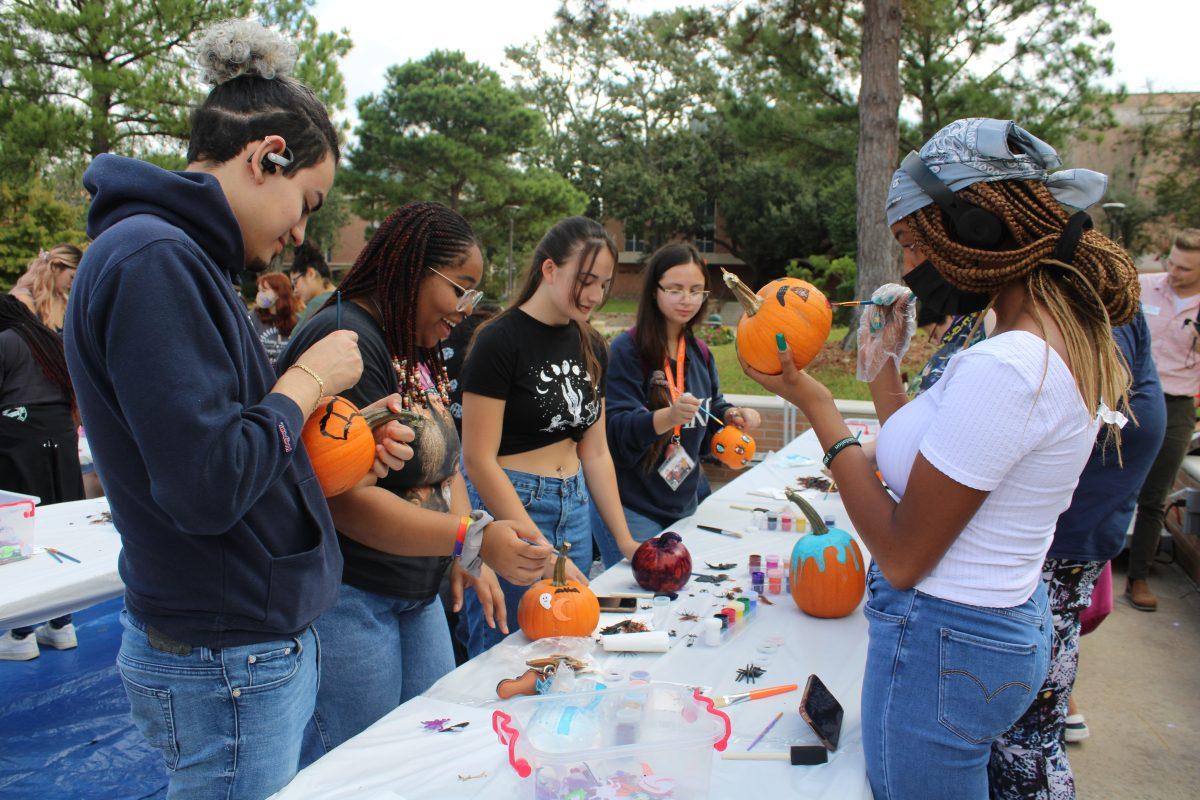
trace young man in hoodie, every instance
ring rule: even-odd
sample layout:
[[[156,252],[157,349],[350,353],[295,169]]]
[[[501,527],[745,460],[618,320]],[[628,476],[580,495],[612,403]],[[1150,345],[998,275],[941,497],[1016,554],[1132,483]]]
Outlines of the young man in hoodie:
[[[342,562],[330,513],[300,439],[302,426],[322,395],[337,394],[359,380],[361,361],[354,333],[340,330],[317,342],[277,380],[235,288],[241,270],[261,271],[290,242],[301,243],[308,216],[319,208],[332,183],[339,152],[336,132],[311,90],[287,76],[296,48],[255,23],[233,20],[211,29],[197,48],[213,90],[193,116],[186,172],[169,172],[144,162],[108,155],[97,157],[84,177],[93,198],[87,226],[94,243],[81,264],[64,334],[69,368],[123,548],[118,567],[126,586],[123,640],[117,662],[138,728],[162,754],[170,775],[169,797],[263,798],[283,787],[297,770],[303,731],[314,707],[320,646],[310,625],[337,597]],[[378,446],[376,472],[402,466],[411,432],[395,423]]]

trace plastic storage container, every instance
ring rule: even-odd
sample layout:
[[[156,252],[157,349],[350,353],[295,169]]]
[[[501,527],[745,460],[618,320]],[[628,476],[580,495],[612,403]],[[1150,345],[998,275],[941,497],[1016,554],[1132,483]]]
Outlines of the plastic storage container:
[[[682,800],[702,800],[709,797],[713,749],[724,751],[731,733],[730,719],[706,697],[677,684],[654,683],[570,694],[550,694],[513,700],[508,709],[493,712],[493,729],[508,750],[511,767],[525,780],[526,790],[517,797],[551,800],[566,798],[588,800],[635,795]]]
[[[27,558],[32,555],[35,536],[35,514],[36,506],[40,501],[40,497],[0,490],[0,564]]]

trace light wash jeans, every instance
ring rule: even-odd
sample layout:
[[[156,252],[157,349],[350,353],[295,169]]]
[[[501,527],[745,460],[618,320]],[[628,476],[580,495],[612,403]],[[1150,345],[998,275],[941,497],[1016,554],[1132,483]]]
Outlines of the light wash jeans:
[[[591,521],[592,533],[598,547],[605,569],[609,568],[622,560],[623,556],[616,544],[614,536],[603,521],[594,504],[591,505]],[[643,542],[658,535],[668,527],[670,523],[663,524],[649,517],[639,513],[627,507],[623,507],[626,522],[635,541]]]
[[[342,583],[337,603],[316,620],[315,627],[323,645],[322,671],[315,712],[304,736],[303,767],[362,731],[407,700],[420,694],[455,667],[450,634],[440,597],[419,600],[401,599],[370,592]]]
[[[585,576],[589,573],[592,561],[592,529],[589,511],[590,498],[582,470],[570,478],[562,479],[504,469],[532,521],[556,548],[567,542],[571,545],[570,558]],[[477,595],[473,592],[467,592],[459,625],[465,628],[468,654],[472,659],[506,638],[499,630],[487,627]],[[517,630],[517,606],[528,587],[515,585],[497,576],[505,596],[510,631]],[[472,507],[478,509],[486,507],[468,478],[467,484]]]
[[[985,608],[956,603],[911,590],[895,590],[873,563],[868,574],[869,597],[864,609],[869,625],[868,654],[862,694],[862,729],[867,771],[875,800],[983,800],[988,797],[988,764],[993,744],[1025,713],[1046,678],[1051,652],[1051,622],[1047,590],[1042,580],[1028,602],[1012,608]]]
[[[311,627],[294,638],[216,650],[196,646],[189,655],[174,655],[150,646],[144,625],[123,610],[121,617],[124,628],[117,666],[129,700],[134,723],[151,745],[160,752],[169,773],[168,798],[239,800],[260,800],[283,788],[297,774],[304,730],[313,712],[319,679],[320,645]]]

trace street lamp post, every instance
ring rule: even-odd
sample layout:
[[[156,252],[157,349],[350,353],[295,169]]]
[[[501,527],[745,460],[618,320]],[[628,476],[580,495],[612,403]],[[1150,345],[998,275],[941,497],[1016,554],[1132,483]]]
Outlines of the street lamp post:
[[[1115,202],[1102,203],[1102,208],[1105,212],[1109,234],[1109,238],[1121,245],[1120,239],[1120,216],[1126,208],[1125,203]]]
[[[521,205],[507,205],[504,209],[508,212],[510,223],[510,230],[508,254],[507,269],[506,294],[511,299],[514,286],[513,255],[515,218],[521,209]]]

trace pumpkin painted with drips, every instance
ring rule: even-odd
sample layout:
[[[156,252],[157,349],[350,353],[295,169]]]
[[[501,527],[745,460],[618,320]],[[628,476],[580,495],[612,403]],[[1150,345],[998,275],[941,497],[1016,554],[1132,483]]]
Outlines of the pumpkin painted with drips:
[[[791,554],[790,567],[791,594],[798,607],[811,616],[823,618],[840,618],[851,614],[861,602],[865,589],[865,571],[861,549],[851,534],[839,528],[829,528],[811,505],[794,489],[786,489],[786,496],[800,508],[810,524],[811,532],[797,541]]]
[[[325,497],[332,497],[351,489],[370,471],[375,458],[375,442],[373,429],[395,419],[413,428],[422,419],[412,411],[393,412],[386,408],[362,412],[347,399],[337,396],[322,398],[304,425],[301,437]]]
[[[589,587],[566,579],[565,570],[567,555],[570,549],[569,543],[564,543],[559,553],[551,579],[543,579],[532,585],[521,598],[517,614],[519,627],[532,640],[560,636],[590,636],[598,625],[600,612],[597,597]]]
[[[760,372],[776,375],[781,373],[775,334],[784,334],[797,369],[803,369],[818,355],[828,338],[832,323],[832,307],[822,292],[810,283],[794,278],[783,278],[770,282],[755,294],[735,275],[723,269],[723,279],[746,312],[737,325],[736,350],[752,368]]]

